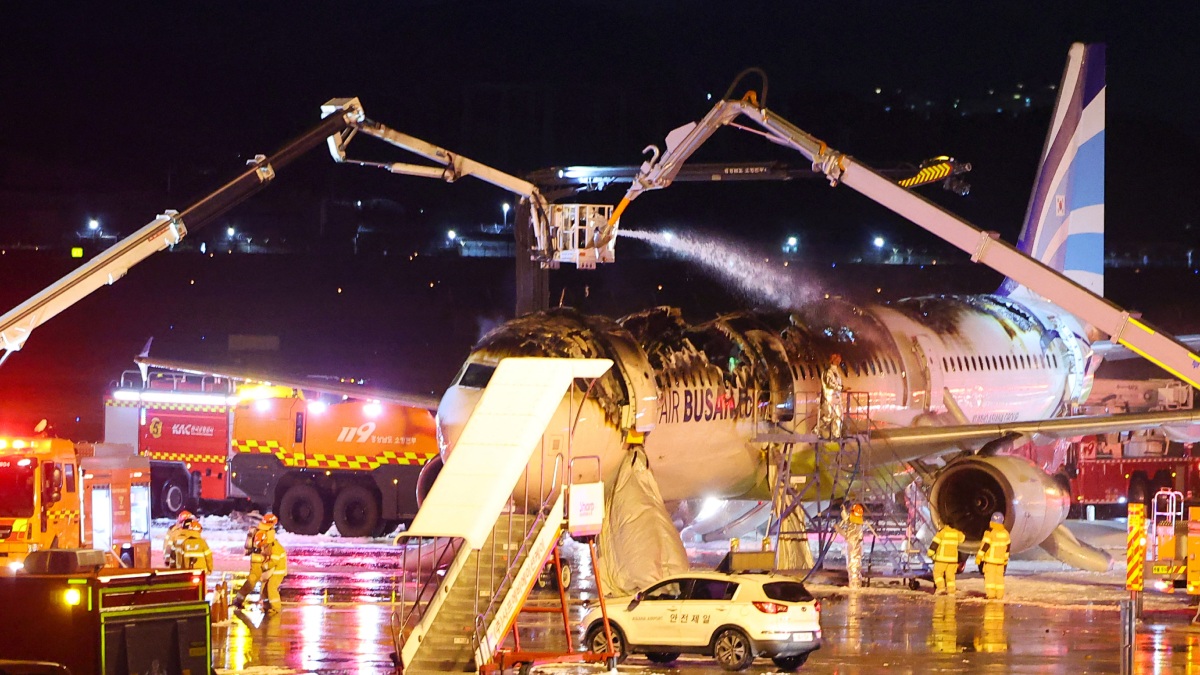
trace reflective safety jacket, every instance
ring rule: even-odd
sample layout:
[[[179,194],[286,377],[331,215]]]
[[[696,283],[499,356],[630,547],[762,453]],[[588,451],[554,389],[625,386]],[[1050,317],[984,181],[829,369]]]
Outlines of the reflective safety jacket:
[[[1002,523],[992,522],[982,538],[978,556],[980,562],[989,564],[1006,565],[1009,560],[1009,551],[1011,543],[1010,535]]]
[[[284,574],[287,570],[287,554],[286,550],[276,537],[276,532],[272,529],[260,530],[261,538],[256,537],[257,550],[262,556],[263,569],[265,573]]]
[[[958,563],[958,546],[965,541],[965,535],[960,531],[946,524],[935,536],[928,551],[928,555],[936,562],[945,563]]]
[[[213,570],[213,555],[209,546],[199,533],[191,530],[184,530],[184,535],[178,539],[175,547],[176,567],[180,569],[203,569],[207,574],[211,574]]]
[[[169,568],[175,568],[177,563],[177,558],[176,551],[184,537],[191,531],[177,523],[170,526],[164,538],[163,547],[163,560],[165,565]]]

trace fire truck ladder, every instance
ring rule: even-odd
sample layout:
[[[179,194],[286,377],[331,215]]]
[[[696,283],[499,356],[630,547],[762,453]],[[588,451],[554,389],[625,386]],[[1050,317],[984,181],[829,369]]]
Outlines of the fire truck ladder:
[[[550,486],[523,508],[507,508],[524,473],[527,495],[532,491],[526,469],[540,444],[541,438],[574,378],[598,378],[613,365],[606,359],[513,358],[501,361],[410,529],[397,540],[405,540],[405,593],[392,617],[392,635],[399,667],[407,674],[478,671],[486,668],[564,532],[566,489],[557,482],[563,468],[561,453],[552,459],[555,477]]]

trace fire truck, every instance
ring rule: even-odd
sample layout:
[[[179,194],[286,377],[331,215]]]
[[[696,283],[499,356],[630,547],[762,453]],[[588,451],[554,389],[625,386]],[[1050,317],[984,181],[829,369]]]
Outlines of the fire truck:
[[[1071,494],[1077,507],[1095,506],[1105,511],[1121,510],[1127,502],[1150,504],[1155,494],[1162,490],[1178,491],[1190,503],[1200,497],[1200,449],[1194,449],[1193,444],[1174,442],[1159,429],[1083,436],[1068,446],[1064,471],[1070,482]],[[1100,380],[1096,380],[1083,413],[1099,414],[1190,409],[1193,403],[1193,388],[1175,380],[1160,379],[1144,380]]]
[[[306,398],[305,385],[240,383],[241,379],[148,367],[145,375],[129,370],[105,399],[105,442],[131,443],[151,462],[151,498],[156,516],[171,517],[184,508],[215,513],[254,508],[276,513],[286,531],[302,534],[324,533],[335,523],[343,536],[376,536],[412,519],[417,511],[417,483],[423,466],[438,453],[434,420],[427,408],[343,394],[330,402],[328,393]]]
[[[149,462],[134,455],[130,447],[81,444],[58,438],[0,438],[0,562],[12,570],[21,569],[26,557],[35,551],[86,546],[101,550],[107,558],[109,567],[150,567]]]

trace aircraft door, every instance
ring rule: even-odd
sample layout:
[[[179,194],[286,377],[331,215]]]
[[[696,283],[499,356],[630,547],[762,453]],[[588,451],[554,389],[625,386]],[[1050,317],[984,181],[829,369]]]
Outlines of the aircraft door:
[[[916,335],[913,339],[913,349],[922,367],[925,378],[925,391],[924,410],[928,412],[935,412],[944,409],[943,397],[944,383],[943,373],[940,360],[940,353],[931,337],[927,335]]]

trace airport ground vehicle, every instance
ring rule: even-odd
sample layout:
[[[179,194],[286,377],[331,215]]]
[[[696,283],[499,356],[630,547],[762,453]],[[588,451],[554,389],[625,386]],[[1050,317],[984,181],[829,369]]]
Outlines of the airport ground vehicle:
[[[233,379],[154,369],[143,379],[138,373],[125,373],[119,386],[106,399],[105,440],[134,444],[142,454],[150,458],[153,476],[152,496],[155,514],[170,518],[185,508],[206,512],[227,512],[237,506],[275,512],[286,530],[301,534],[319,534],[335,523],[344,536],[373,536],[412,519],[417,510],[417,482],[422,468],[437,452],[433,418],[426,409],[367,399],[326,400],[306,398],[301,388],[277,385],[236,385]]]
[[[712,654],[725,670],[744,670],[758,656],[770,657],[778,668],[789,671],[798,668],[821,643],[820,604],[799,581],[791,577],[769,574],[727,574],[715,572],[692,572],[668,577],[635,596],[608,600],[608,611],[614,650],[622,660],[630,652],[644,653],[655,663],[669,663],[683,653]],[[593,608],[584,618],[586,649],[597,653],[609,651],[600,608]]]
[[[12,569],[19,569],[28,555],[41,550],[86,546],[104,551],[109,567],[132,566],[150,568],[149,462],[134,455],[130,447],[73,443],[59,438],[0,438],[0,562]]]
[[[1156,492],[1161,489],[1177,490],[1189,501],[1194,500],[1200,490],[1200,458],[1193,444],[1173,441],[1159,428],[1082,436],[1068,446],[1064,472],[1069,479],[1072,501],[1076,510],[1086,506],[1122,510],[1127,502],[1137,502],[1149,505]],[[1084,408],[1084,413],[1097,414],[1120,412],[1151,412],[1192,409],[1193,389],[1178,381],[1162,379],[1142,380],[1100,380],[1095,380],[1092,392]]]
[[[22,572],[0,572],[0,629],[0,652],[7,658],[59,664],[75,674],[96,673],[123,675],[134,673],[210,673],[211,664],[210,608],[205,599],[204,572],[188,570],[104,570],[105,555],[97,550],[72,549],[40,551],[30,555]],[[35,672],[64,672],[44,668]]]

